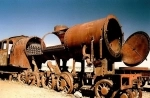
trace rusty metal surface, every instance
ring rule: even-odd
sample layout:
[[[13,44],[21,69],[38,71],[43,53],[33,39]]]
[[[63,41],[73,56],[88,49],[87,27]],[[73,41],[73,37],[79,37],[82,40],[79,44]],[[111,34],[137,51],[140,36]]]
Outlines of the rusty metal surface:
[[[150,48],[150,39],[147,33],[146,33],[142,31],[140,31],[133,33],[125,42],[125,43],[122,48],[122,59],[124,63],[128,66],[135,66],[143,62],[146,58],[149,52]]]
[[[53,34],[57,35],[59,38],[62,44],[64,43],[64,37],[65,33],[68,28],[67,26],[63,25],[57,25],[54,27],[54,31]]]
[[[101,64],[99,66],[95,66],[94,70],[94,74],[98,76],[102,76],[108,74],[115,74],[115,69],[114,71],[115,67],[114,64],[110,62],[109,63],[107,59],[103,59],[102,61],[101,59]],[[110,63],[110,66],[107,64]],[[111,66],[111,69],[108,68]]]
[[[6,48],[5,50],[0,50],[0,66],[6,66],[7,64],[7,59],[6,59],[8,55]]]
[[[4,42],[8,40],[8,41],[12,41],[14,43],[18,41],[18,40],[23,38],[27,38],[28,36],[21,35],[19,36],[15,36],[4,39],[0,41],[0,42]]]
[[[35,55],[40,55],[42,54],[41,45],[40,47],[41,43],[41,39],[37,37],[29,37],[27,38],[23,38],[19,40],[14,44],[13,45],[12,50],[11,48],[10,60],[10,64],[13,64],[11,65],[16,66],[24,68],[31,68],[31,61],[32,57],[31,59],[30,55],[37,56]],[[36,60],[36,57],[35,58]]]
[[[139,78],[143,75],[139,74],[120,74],[120,80],[121,78],[120,85],[120,89],[122,90],[132,88],[134,83],[136,84],[138,88],[143,84],[141,82],[143,81],[139,81]],[[137,81],[139,82],[134,82]]]
[[[132,91],[128,89],[129,90],[125,90],[121,92],[120,91],[119,98],[134,98]]]
[[[51,73],[57,74],[57,75],[61,73],[61,70],[60,70],[58,65],[52,65],[52,63],[53,62],[49,61],[47,63],[48,68],[49,68]]]
[[[20,36],[16,36],[4,39],[0,41],[0,66],[7,66],[9,61],[8,60],[9,55],[11,51],[10,49],[11,49],[13,44],[14,44],[19,40],[23,38],[26,38],[27,36],[22,35]]]
[[[97,20],[81,24],[79,24],[69,28],[66,32],[64,38],[64,42],[65,46],[69,47],[69,49],[73,49],[76,48],[79,50],[74,50],[77,51],[81,51],[78,48],[82,46],[81,45],[85,44],[85,45],[89,46],[91,43],[92,37],[94,40],[94,46],[97,45],[99,45],[99,41],[102,37],[104,39],[106,46],[109,52],[113,57],[117,57],[119,56],[122,44],[122,34],[121,27],[118,22],[115,16],[111,15],[109,15],[105,18],[104,18]],[[99,53],[99,49],[95,49],[95,53]]]
[[[68,29],[69,28],[65,25],[57,25],[54,27],[54,31],[55,33],[61,31]]]

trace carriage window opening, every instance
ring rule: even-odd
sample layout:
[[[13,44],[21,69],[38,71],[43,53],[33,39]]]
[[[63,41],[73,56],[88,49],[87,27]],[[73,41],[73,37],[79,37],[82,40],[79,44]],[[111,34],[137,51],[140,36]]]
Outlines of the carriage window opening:
[[[9,55],[13,44],[13,42],[12,41],[9,41],[8,52]]]
[[[7,43],[4,43],[3,45],[3,49],[6,49],[7,45]]]
[[[5,41],[1,43],[1,49],[4,49],[2,50],[6,49],[7,45],[7,41]]]

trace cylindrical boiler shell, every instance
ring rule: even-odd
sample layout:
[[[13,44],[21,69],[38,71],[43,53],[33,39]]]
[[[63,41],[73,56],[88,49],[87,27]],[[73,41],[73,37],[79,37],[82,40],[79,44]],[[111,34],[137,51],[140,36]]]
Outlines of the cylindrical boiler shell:
[[[120,53],[122,42],[122,33],[121,28],[115,16],[111,15],[109,15],[105,18],[104,18],[97,20],[81,24],[79,24],[69,28],[66,32],[64,38],[64,42],[65,46],[66,46],[70,49],[78,48],[82,46],[81,45],[85,44],[86,45],[90,45],[91,43],[92,38],[94,38],[94,45],[98,45],[99,43],[100,38],[103,38],[105,42],[105,44],[107,48],[111,55],[115,57],[117,54],[121,54]],[[96,52],[100,50],[98,49],[97,49]]]

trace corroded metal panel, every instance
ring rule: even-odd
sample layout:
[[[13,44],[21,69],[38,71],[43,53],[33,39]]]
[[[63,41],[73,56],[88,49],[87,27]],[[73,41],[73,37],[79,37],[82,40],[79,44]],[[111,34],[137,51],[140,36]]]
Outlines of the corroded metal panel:
[[[120,80],[121,78],[120,85],[121,83],[120,88],[122,90],[130,88],[132,88],[134,83],[136,83],[136,84],[138,88],[142,85],[141,82],[134,81],[137,80],[140,78],[141,78],[142,75],[140,74],[120,74]]]
[[[4,50],[0,50],[0,66],[7,66],[7,54],[8,56],[7,51],[6,49]]]
[[[24,36],[22,35],[20,36],[16,36],[7,38],[0,41],[1,45],[0,54],[0,66],[5,66],[9,65],[9,61],[10,63],[9,58],[9,54],[11,54],[12,48],[12,46],[14,46],[18,40],[23,39],[21,38],[25,38],[28,36]]]
[[[30,38],[24,38],[19,40],[13,45],[11,54],[10,55],[10,64],[14,65],[12,66],[22,67],[29,66],[29,63],[27,57],[25,55],[24,48],[25,50],[26,41],[24,41]]]
[[[42,53],[41,43],[41,39],[37,37],[25,37],[27,38],[23,38],[19,40],[13,45],[11,54],[10,55],[10,64],[13,64],[11,65],[19,67],[24,68],[31,68],[32,64],[32,56],[41,55]],[[42,45],[44,45],[43,43]],[[39,62],[38,60],[37,62]]]
[[[136,66],[141,63],[145,60],[149,52],[150,48],[150,39],[147,33],[146,33],[142,31],[139,31],[132,34],[132,35],[128,37],[128,38],[125,42],[122,48],[122,52],[121,50],[122,55],[122,59],[124,63],[128,66]]]

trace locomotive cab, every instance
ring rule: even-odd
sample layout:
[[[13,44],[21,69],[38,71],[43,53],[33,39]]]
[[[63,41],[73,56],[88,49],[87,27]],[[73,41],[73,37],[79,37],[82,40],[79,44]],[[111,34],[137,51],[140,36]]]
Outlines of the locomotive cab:
[[[7,66],[5,65],[9,64],[9,59],[10,49],[13,43],[12,41],[5,40],[1,42],[0,43],[0,58],[1,56],[0,62],[0,66]]]
[[[0,42],[0,59],[1,57],[0,62],[0,66],[6,66],[10,64],[10,56],[12,47],[16,42],[17,41],[22,38],[27,37],[25,36],[21,35],[23,36],[18,36],[7,38],[9,39],[5,39],[1,41]]]
[[[33,69],[32,62],[33,58],[34,59],[38,66],[38,69],[42,68],[41,67],[42,62],[43,62],[46,60],[42,61],[43,60],[40,56],[42,55],[42,47],[45,47],[44,41],[43,43],[40,38],[36,37],[31,37],[25,36],[21,35],[23,36],[16,36],[5,39],[1,41],[0,42],[0,68],[1,66],[0,70],[4,70],[4,69],[8,71],[12,70],[13,71],[17,71],[18,68],[23,69],[29,69],[29,68]],[[14,69],[15,68],[17,69]]]

